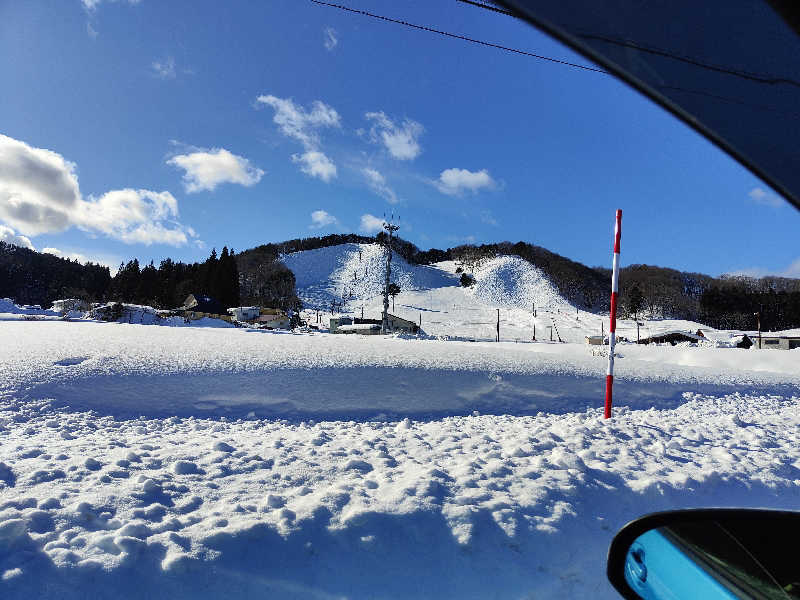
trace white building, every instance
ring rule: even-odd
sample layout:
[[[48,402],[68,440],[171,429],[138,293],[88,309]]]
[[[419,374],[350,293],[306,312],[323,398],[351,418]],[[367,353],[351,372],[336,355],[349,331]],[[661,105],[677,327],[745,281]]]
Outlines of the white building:
[[[227,308],[227,312],[232,315],[235,320],[240,321],[254,321],[261,315],[261,309],[257,306],[246,306],[242,307]]]
[[[256,321],[262,327],[269,329],[290,329],[291,325],[291,320],[289,316],[281,311],[269,314],[261,314]]]

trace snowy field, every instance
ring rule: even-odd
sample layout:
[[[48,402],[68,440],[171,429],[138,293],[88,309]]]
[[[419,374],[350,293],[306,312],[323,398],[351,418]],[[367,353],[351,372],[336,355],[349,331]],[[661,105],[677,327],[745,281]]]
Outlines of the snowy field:
[[[670,508],[725,505],[800,508],[800,351],[762,351],[725,348],[619,346],[614,419],[601,419],[605,358],[578,344],[449,341],[109,323],[7,320],[0,327],[0,598],[508,598],[617,597],[604,577],[606,547],[617,528],[645,512]]]

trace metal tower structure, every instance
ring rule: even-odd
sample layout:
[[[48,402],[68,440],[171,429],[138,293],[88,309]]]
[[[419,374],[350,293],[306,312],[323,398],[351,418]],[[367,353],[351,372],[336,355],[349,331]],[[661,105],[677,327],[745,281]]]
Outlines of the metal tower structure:
[[[385,282],[383,292],[383,310],[381,331],[384,335],[389,329],[388,317],[389,297],[389,289],[391,270],[392,248],[392,239],[395,231],[399,230],[399,226],[389,222],[384,222],[383,227],[388,233],[386,240],[386,259]]]

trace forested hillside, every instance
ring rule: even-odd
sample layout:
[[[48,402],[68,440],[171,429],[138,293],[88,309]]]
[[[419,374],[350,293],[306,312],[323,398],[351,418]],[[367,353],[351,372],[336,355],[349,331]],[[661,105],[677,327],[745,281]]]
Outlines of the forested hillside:
[[[101,298],[106,294],[111,282],[111,276],[108,267],[90,263],[82,265],[75,261],[5,243],[0,240],[0,297],[11,297],[21,304],[39,304],[46,307],[55,299],[68,297],[93,298]]]

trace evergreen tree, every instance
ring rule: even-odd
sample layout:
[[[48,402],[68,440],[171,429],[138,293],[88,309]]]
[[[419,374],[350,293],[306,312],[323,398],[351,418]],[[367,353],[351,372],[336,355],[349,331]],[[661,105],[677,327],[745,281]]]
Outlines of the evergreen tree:
[[[202,281],[203,290],[197,292],[209,295],[213,297],[216,286],[216,279],[218,264],[219,262],[215,248],[212,248],[212,251],[209,257],[205,262],[203,266]]]
[[[635,319],[638,319],[638,314],[641,310],[644,304],[644,297],[638,286],[634,284],[628,294],[627,301],[629,313],[633,313]]]

